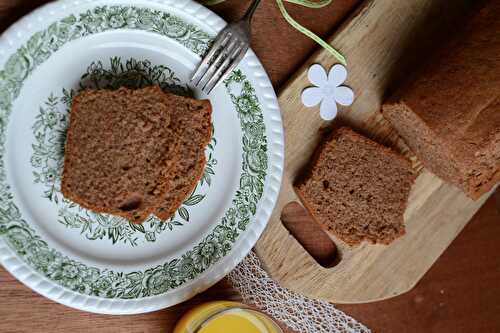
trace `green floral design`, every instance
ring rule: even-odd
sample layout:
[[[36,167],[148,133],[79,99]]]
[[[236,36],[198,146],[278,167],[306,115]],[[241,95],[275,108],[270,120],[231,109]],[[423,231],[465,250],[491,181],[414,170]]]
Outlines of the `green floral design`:
[[[137,246],[140,239],[153,243],[164,230],[172,230],[177,226],[181,226],[190,220],[189,209],[202,201],[205,197],[207,188],[211,185],[211,176],[215,175],[214,168],[217,162],[213,155],[217,139],[213,136],[208,147],[209,152],[205,169],[201,180],[172,217],[165,221],[152,216],[142,224],[133,224],[122,218],[106,214],[99,214],[83,208],[75,203],[63,197],[60,188],[64,158],[64,148],[67,127],[69,122],[71,99],[77,93],[72,89],[62,89],[61,98],[52,93],[40,108],[33,127],[36,144],[32,145],[33,151],[31,162],[33,168],[34,183],[41,183],[44,187],[43,197],[58,205],[60,223],[69,228],[76,229],[89,240],[106,239],[115,244],[119,242],[133,246]],[[165,91],[186,95],[190,94],[188,89],[180,85],[180,81],[168,67],[161,65],[153,65],[147,60],[137,60],[132,58],[122,62],[119,57],[112,57],[108,68],[99,61],[94,62],[89,65],[87,71],[82,76],[78,89],[95,88],[116,89],[123,86],[131,88],[139,88],[152,85],[158,85]]]
[[[4,158],[0,159],[0,235],[21,258],[37,271],[58,284],[78,293],[108,298],[132,299],[162,294],[191,280],[229,253],[240,233],[246,229],[262,195],[268,167],[267,142],[262,111],[252,86],[240,70],[236,70],[225,82],[241,124],[242,131],[243,161],[239,187],[230,208],[215,228],[201,242],[179,257],[152,268],[140,271],[126,273],[92,267],[76,261],[51,248],[36,233],[23,218],[13,199],[6,177]],[[173,38],[186,47],[200,54],[206,50],[209,42],[206,34],[179,19],[164,12],[141,8],[117,6],[93,8],[78,17],[71,16],[50,25],[48,29],[35,34],[7,60],[4,69],[0,71],[0,155],[5,156],[6,127],[12,108],[12,103],[18,96],[24,81],[33,70],[66,42],[87,35],[120,27],[132,28],[152,31]]]
[[[80,81],[80,89],[90,88],[97,89],[117,89],[121,87],[126,87],[131,89],[135,89],[153,85],[158,85],[162,90],[184,96],[191,96],[192,94],[187,87],[182,85],[180,80],[171,69],[163,65],[154,65],[148,60],[139,60],[131,58],[123,62],[120,57],[112,57],[108,68],[100,61],[92,62],[88,67],[86,73],[83,74]],[[66,97],[72,97],[65,94]]]

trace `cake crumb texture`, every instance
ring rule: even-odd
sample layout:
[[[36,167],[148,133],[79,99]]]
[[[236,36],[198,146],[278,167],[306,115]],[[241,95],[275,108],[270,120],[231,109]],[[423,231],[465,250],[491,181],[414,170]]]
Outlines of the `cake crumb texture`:
[[[61,188],[64,196],[86,208],[102,213],[107,213],[124,217],[135,223],[140,223],[165,203],[169,194],[176,205],[180,204],[185,196],[185,192],[189,192],[197,181],[198,172],[184,182],[187,189],[181,192],[176,191],[176,177],[186,177],[186,172],[181,169],[188,160],[190,166],[203,169],[204,161],[204,148],[211,135],[210,121],[211,107],[209,101],[200,101],[163,92],[159,87],[154,86],[136,90],[121,88],[117,90],[85,90],[73,99],[65,149],[64,169]],[[187,136],[191,136],[196,144],[183,147]],[[194,117],[197,113],[203,113],[203,117]],[[205,121],[201,124],[196,122],[201,119]],[[186,120],[187,116],[192,116],[192,120]],[[196,135],[201,135],[202,139],[196,139]],[[194,161],[191,155],[196,155]]]
[[[355,245],[365,241],[388,244],[405,233],[404,220],[403,216],[406,208],[408,198],[415,176],[412,171],[410,162],[395,152],[358,134],[346,126],[335,131],[320,146],[306,174],[295,186],[296,191],[304,204],[315,220],[325,229],[350,245]]]

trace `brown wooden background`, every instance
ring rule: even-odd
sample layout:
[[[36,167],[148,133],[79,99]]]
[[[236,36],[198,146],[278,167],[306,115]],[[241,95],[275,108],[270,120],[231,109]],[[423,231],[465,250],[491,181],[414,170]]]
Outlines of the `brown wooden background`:
[[[412,291],[389,300],[369,304],[341,305],[337,306],[362,322],[376,332],[500,332],[500,258],[499,254],[500,234],[500,191],[496,191],[459,236]],[[179,316],[194,305],[208,300],[225,299],[241,300],[239,296],[225,280],[193,299],[177,306],[148,314],[129,316],[110,316],[91,314],[71,309],[43,298],[20,283],[0,267],[0,332],[170,332]],[[273,0],[265,0],[257,12],[254,22],[254,40],[253,47],[269,73],[272,81],[277,90],[316,48],[315,44],[289,27],[281,17]],[[324,37],[330,36],[340,22],[353,10],[360,0],[335,0],[332,5],[320,11],[306,9],[293,5],[288,5],[291,14],[314,31]],[[0,0],[0,31],[4,30],[13,22],[34,8],[46,2],[46,0]],[[315,250],[319,255],[331,249],[327,243],[319,242],[309,220],[297,206],[291,206],[284,216],[296,232],[303,234],[305,229],[309,243],[318,243]],[[225,3],[217,6],[213,9],[228,21],[240,14],[248,1],[238,0],[229,0]]]

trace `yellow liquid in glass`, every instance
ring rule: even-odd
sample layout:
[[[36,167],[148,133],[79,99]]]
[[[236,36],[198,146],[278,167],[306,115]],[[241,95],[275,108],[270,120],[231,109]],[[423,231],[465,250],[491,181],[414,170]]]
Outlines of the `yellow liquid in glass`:
[[[256,311],[247,308],[243,305],[235,302],[217,301],[203,304],[193,309],[184,315],[178,323],[173,333],[267,333],[282,333],[281,329],[267,316]]]

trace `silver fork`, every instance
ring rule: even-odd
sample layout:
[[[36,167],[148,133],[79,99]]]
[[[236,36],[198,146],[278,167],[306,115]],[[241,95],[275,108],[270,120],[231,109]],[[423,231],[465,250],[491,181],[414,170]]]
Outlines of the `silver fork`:
[[[236,22],[228,24],[217,36],[211,48],[199,65],[191,79],[191,83],[196,86],[201,88],[204,92],[208,94],[231,73],[243,58],[250,46],[251,34],[251,21],[254,13],[261,0],[253,0],[242,19]]]

